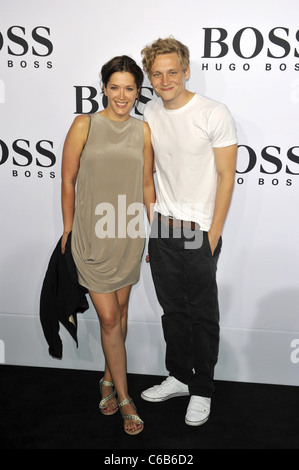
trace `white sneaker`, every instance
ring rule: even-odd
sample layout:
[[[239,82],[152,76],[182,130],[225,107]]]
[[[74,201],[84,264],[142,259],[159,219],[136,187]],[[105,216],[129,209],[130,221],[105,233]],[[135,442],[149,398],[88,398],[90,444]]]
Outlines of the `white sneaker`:
[[[210,413],[211,405],[211,400],[212,399],[198,396],[191,396],[190,402],[188,407],[187,412],[185,419],[185,424],[192,426],[200,426],[204,424],[208,421]]]
[[[188,386],[174,378],[175,377],[171,376],[164,380],[161,385],[157,385],[150,388],[144,391],[141,396],[145,401],[154,402],[162,402],[175,397],[187,396],[190,395],[189,391]]]

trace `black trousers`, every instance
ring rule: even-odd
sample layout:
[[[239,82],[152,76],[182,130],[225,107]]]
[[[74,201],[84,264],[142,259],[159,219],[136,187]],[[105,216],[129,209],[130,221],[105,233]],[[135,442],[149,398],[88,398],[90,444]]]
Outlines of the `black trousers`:
[[[216,279],[217,263],[221,249],[222,241],[221,238],[213,256],[212,254],[207,232],[182,228],[170,228],[155,218],[149,242],[150,265],[158,299],[164,311],[162,321],[164,336],[166,343],[166,367],[170,374],[183,383],[188,384],[191,395],[197,395],[211,398],[215,390],[214,383],[214,370],[218,360],[220,331],[219,320],[218,292]]]

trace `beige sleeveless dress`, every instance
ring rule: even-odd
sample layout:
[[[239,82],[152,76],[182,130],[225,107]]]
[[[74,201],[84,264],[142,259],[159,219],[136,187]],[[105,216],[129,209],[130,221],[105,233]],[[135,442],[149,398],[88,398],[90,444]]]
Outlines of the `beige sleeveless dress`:
[[[142,121],[131,117],[126,122],[110,121],[98,113],[91,116],[89,135],[81,156],[77,184],[76,204],[72,234],[72,253],[77,269],[79,283],[90,291],[97,293],[109,293],[135,283],[139,280],[141,259],[144,248],[145,240],[143,201],[143,164],[144,134]]]

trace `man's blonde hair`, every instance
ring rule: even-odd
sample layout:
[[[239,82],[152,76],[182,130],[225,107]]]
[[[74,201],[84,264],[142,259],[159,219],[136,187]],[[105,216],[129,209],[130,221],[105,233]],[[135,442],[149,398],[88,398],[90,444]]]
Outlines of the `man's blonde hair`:
[[[152,66],[157,56],[177,52],[183,71],[186,72],[190,64],[190,53],[188,47],[183,44],[179,41],[172,37],[167,38],[163,39],[160,38],[150,45],[148,45],[140,52],[143,57],[142,63],[144,71],[149,75],[151,71]]]

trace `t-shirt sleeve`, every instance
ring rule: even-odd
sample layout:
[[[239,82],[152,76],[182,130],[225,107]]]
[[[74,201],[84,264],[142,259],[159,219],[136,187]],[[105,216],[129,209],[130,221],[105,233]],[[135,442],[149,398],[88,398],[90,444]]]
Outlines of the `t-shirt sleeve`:
[[[152,102],[148,102],[145,106],[143,116],[143,120],[148,123],[148,116],[150,112],[150,103]]]
[[[223,104],[219,104],[213,111],[210,116],[209,123],[209,133],[213,149],[214,148],[219,148],[226,147],[232,145],[237,144],[237,134],[235,122],[228,108]]]

